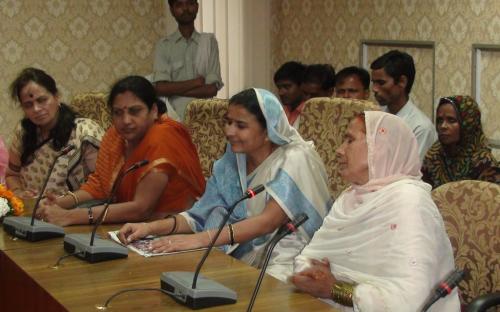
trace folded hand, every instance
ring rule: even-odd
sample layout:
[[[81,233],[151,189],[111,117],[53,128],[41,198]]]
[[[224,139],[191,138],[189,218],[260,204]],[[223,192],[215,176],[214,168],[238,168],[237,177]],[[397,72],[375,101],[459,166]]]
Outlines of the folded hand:
[[[294,274],[291,279],[292,283],[299,289],[316,297],[321,298],[331,298],[331,288],[336,281],[336,280],[332,273],[331,274],[330,264],[327,258],[325,258],[322,260],[311,259],[311,267],[301,272]]]

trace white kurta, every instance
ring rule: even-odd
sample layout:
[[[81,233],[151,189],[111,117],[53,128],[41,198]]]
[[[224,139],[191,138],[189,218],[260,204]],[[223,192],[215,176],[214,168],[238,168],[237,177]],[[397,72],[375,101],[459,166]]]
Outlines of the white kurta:
[[[420,161],[424,161],[423,160],[427,152],[436,140],[438,139],[436,130],[434,125],[430,119],[416,106],[412,103],[411,98],[400,110],[396,115],[397,116],[403,119],[410,128],[417,139],[419,150]]]

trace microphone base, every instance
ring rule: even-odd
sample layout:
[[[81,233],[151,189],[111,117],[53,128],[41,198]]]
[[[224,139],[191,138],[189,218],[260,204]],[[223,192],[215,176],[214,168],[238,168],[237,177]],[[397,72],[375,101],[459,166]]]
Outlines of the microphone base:
[[[64,250],[69,253],[75,253],[75,257],[91,263],[106,261],[128,257],[128,248],[118,244],[110,240],[103,239],[96,235],[94,240],[94,244],[90,246],[91,233],[80,233],[78,234],[69,234],[64,237]]]
[[[62,227],[45,222],[35,219],[34,221],[34,225],[31,225],[31,217],[12,217],[6,217],[3,222],[3,227],[6,232],[11,235],[15,237],[23,239],[28,241],[33,242],[59,237],[63,237],[65,233]]]
[[[236,303],[237,299],[237,293],[221,284],[206,278],[200,274],[197,281],[196,289],[192,289],[192,284],[194,273],[192,272],[185,272],[177,271],[175,272],[163,272],[161,275],[161,288],[166,291],[173,293],[172,298],[178,302],[192,309],[200,309],[209,307]]]

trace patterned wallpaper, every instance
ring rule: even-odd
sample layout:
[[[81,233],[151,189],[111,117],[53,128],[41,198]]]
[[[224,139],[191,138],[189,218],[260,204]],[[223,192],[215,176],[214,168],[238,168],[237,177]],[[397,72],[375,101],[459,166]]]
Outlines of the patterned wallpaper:
[[[0,0],[0,62],[2,70],[0,72],[0,135],[7,140],[13,128],[21,116],[21,111],[9,96],[8,87],[19,71],[28,66],[36,66],[45,70],[55,78],[64,101],[70,101],[75,93],[91,91],[107,91],[112,83],[122,76],[129,74],[149,74],[152,70],[153,54],[156,41],[166,34],[164,1],[137,0]]]
[[[360,64],[359,51],[361,40],[390,40],[435,41],[435,104],[439,97],[454,94],[471,94],[471,84],[472,44],[500,44],[500,1],[494,0],[307,0],[272,0],[272,71],[276,70],[283,62],[294,59],[307,63],[330,62],[338,69],[347,66]],[[483,114],[483,124],[488,137],[500,140],[500,108],[500,53],[491,53],[483,57],[482,86],[480,104]],[[427,57],[421,57],[422,61],[417,63],[416,92],[413,96],[425,110],[429,114],[432,109],[429,103],[429,93],[432,88],[432,66]],[[499,159],[500,154],[497,149],[496,154]]]

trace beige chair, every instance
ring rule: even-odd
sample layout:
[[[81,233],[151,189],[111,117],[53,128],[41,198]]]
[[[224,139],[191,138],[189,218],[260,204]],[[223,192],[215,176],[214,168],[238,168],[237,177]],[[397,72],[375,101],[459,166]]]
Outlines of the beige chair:
[[[329,179],[329,183],[331,194],[335,198],[347,187],[347,183],[343,181],[338,172],[335,150],[342,144],[345,132],[350,121],[356,114],[368,110],[380,110],[379,106],[367,101],[338,98],[313,98],[306,103],[301,117],[298,131],[305,140],[311,140],[315,143],[316,149],[324,162]]]
[[[190,132],[193,142],[197,149],[203,173],[206,178],[211,177],[212,171],[213,163],[225,153],[226,140],[223,129],[224,124],[223,115],[227,112],[228,100],[220,99],[197,99],[189,103],[187,107],[184,122]]]
[[[112,120],[110,112],[107,106],[107,94],[103,93],[93,92],[88,92],[75,95],[72,100],[70,105],[80,116],[92,119],[96,121],[105,131],[111,126]]]
[[[468,305],[473,298],[486,294],[500,291],[500,185],[483,181],[464,180],[445,184],[432,191],[432,196],[442,215],[454,251],[456,267],[468,270],[465,280],[459,284],[463,300]]]

